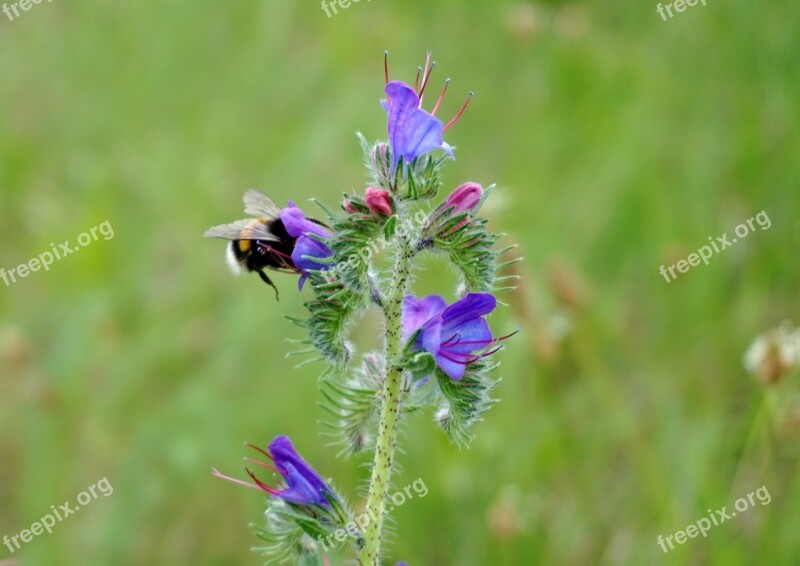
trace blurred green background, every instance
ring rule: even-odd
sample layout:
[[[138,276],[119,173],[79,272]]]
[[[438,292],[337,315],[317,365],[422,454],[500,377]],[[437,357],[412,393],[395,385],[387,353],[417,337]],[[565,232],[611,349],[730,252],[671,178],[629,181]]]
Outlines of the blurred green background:
[[[12,555],[0,545],[3,566],[95,564],[261,564],[248,523],[261,520],[261,494],[213,479],[210,466],[239,476],[244,440],[263,444],[280,432],[291,435],[302,454],[360,506],[369,457],[345,461],[321,434],[317,364],[298,369],[284,355],[301,333],[280,315],[304,313],[294,277],[276,275],[282,302],[254,276],[234,279],[223,264],[223,243],[200,238],[205,227],[240,218],[243,189],[258,186],[279,201],[315,198],[336,207],[343,191],[362,190],[364,177],[355,131],[375,140],[384,135],[382,52],[389,49],[391,77],[411,81],[428,48],[438,62],[431,85],[454,78],[440,116],[453,116],[469,89],[477,93],[464,118],[447,133],[459,158],[445,169],[446,188],[467,180],[499,184],[488,213],[524,257],[520,288],[491,320],[498,333],[523,328],[502,353],[500,396],[469,450],[458,450],[422,415],[406,422],[397,487],[422,477],[430,492],[395,511],[386,564],[406,559],[411,565],[562,564],[796,564],[800,522],[797,434],[789,426],[776,431],[763,424],[764,389],[743,369],[742,354],[756,335],[786,319],[798,322],[800,14],[792,2],[708,1],[662,22],[654,2],[362,1],[328,19],[318,2],[117,1],[110,4],[57,0],[36,5],[13,21],[0,15],[0,267],[11,268],[108,220],[116,233],[10,286],[0,285],[0,536],[16,534],[105,476],[115,489]],[[764,484],[773,498],[665,555],[655,542]],[[668,284],[657,272],[764,209],[773,223]],[[452,290],[452,273],[432,270],[419,283],[425,289]],[[354,329],[357,342],[375,335],[376,318]]]

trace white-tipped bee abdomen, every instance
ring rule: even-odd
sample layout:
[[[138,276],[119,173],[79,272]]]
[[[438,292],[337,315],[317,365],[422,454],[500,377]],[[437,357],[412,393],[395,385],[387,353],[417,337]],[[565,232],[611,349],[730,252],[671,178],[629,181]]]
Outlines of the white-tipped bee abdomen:
[[[237,244],[237,241],[231,241],[226,248],[226,261],[231,271],[235,275],[241,275],[245,271],[239,260],[238,260],[236,252],[234,248]]]

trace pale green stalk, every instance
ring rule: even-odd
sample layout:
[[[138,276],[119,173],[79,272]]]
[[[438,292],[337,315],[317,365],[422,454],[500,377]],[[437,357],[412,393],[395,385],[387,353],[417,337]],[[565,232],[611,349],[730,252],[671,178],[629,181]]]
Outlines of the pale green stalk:
[[[388,494],[396,445],[397,426],[400,409],[401,381],[403,376],[403,369],[398,362],[403,349],[402,334],[402,302],[409,284],[412,256],[412,252],[409,245],[410,235],[399,230],[396,235],[397,255],[392,277],[390,290],[384,304],[384,310],[386,326],[386,374],[383,390],[382,405],[366,510],[366,514],[372,520],[364,529],[364,544],[359,552],[358,563],[362,566],[378,566],[386,498]],[[397,226],[401,228],[403,217],[398,215]]]

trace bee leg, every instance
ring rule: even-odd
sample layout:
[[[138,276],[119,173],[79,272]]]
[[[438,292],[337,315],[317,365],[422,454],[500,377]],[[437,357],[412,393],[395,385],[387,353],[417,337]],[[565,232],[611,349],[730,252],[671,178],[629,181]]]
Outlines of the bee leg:
[[[280,301],[279,300],[279,293],[278,289],[271,280],[263,271],[259,270],[258,273],[261,278],[263,281],[274,289],[276,294],[276,300]]]

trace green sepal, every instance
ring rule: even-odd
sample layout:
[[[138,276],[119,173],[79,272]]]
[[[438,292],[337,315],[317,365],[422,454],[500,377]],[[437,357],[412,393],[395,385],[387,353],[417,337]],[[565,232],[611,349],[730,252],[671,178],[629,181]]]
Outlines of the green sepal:
[[[431,219],[423,234],[424,240],[431,243],[433,248],[443,251],[459,273],[468,292],[491,292],[495,290],[495,277],[497,269],[497,254],[495,247],[499,236],[488,231],[486,218],[472,216],[466,213],[453,214],[453,207],[443,209],[438,209],[431,214]]]
[[[297,564],[321,564],[315,558],[321,560],[322,556],[320,541],[333,534],[339,529],[344,529],[355,517],[335,491],[324,493],[328,505],[300,505],[275,497],[268,499],[265,514],[265,524],[254,526],[257,536],[267,543],[267,546],[254,549],[279,562],[290,561]],[[350,542],[357,543],[359,537],[351,537]]]
[[[496,401],[491,397],[491,393],[498,382],[489,376],[491,372],[498,364],[479,359],[467,366],[464,376],[458,381],[454,380],[438,368],[435,373],[436,379],[442,396],[442,400],[436,415],[437,424],[446,432],[453,443],[460,447],[467,447],[471,442],[474,436],[471,429],[477,422],[481,421],[484,413],[488,411]]]
[[[322,422],[330,430],[329,436],[333,437],[336,444],[342,447],[340,454],[348,456],[373,448],[381,405],[380,391],[382,391],[385,372],[385,363],[382,354],[371,353],[364,356],[361,365],[348,380],[342,383],[332,377],[323,380],[321,391],[325,399],[321,406],[334,418],[334,422]]]
[[[392,215],[386,222],[384,226],[384,235],[387,240],[392,238],[394,236],[397,223],[397,215]]]
[[[308,283],[313,287],[314,298],[305,303],[309,315],[301,324],[308,331],[309,343],[318,351],[322,358],[332,364],[332,370],[341,371],[350,357],[352,348],[346,338],[351,320],[361,303],[361,298],[348,289],[339,281],[330,279],[330,274],[328,270],[310,271]]]
[[[435,357],[428,352],[418,352],[406,359],[403,367],[410,372],[414,381],[416,381],[430,376],[437,368]]]

